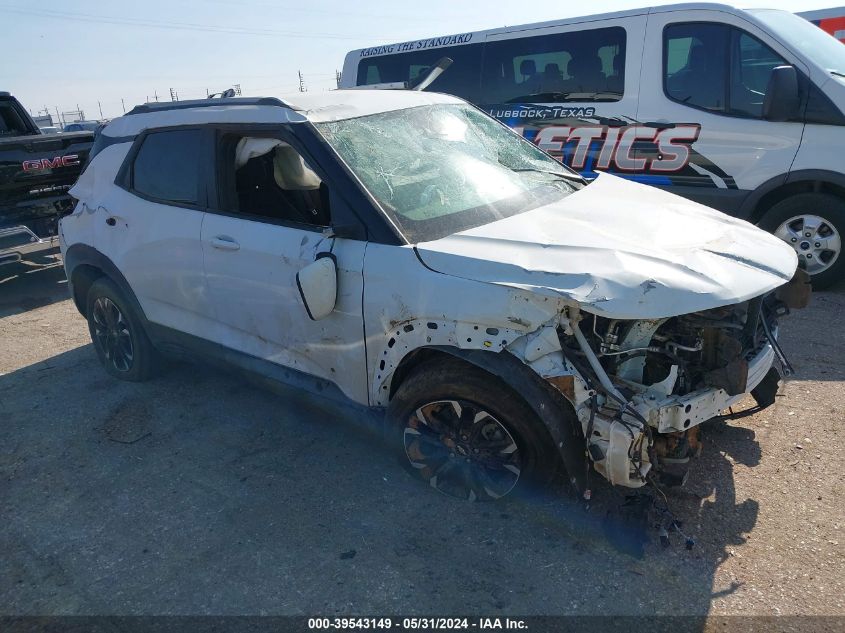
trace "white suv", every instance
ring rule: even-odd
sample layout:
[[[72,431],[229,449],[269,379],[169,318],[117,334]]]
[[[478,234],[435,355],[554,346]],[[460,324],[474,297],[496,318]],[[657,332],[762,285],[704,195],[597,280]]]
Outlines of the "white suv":
[[[390,439],[409,470],[441,492],[469,499],[493,499],[529,484],[547,482],[562,466],[576,488],[584,489],[590,464],[613,484],[637,488],[653,477],[678,484],[698,444],[698,426],[752,392],[760,406],[771,404],[778,384],[776,318],[808,300],[808,285],[791,247],[753,226],[674,195],[602,173],[590,183],[496,121],[459,98],[422,92],[350,90],[280,99],[229,99],[142,105],[108,124],[98,136],[89,165],[71,192],[79,201],[73,214],[61,221],[61,244],[73,299],[88,323],[96,351],[110,375],[140,381],[153,374],[159,352],[188,351],[349,400],[388,415]]]

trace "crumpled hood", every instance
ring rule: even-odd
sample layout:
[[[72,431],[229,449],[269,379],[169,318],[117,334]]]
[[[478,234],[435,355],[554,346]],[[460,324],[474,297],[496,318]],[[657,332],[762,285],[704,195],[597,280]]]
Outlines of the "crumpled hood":
[[[593,183],[555,203],[434,241],[417,244],[416,248],[424,264],[437,271],[464,278],[518,287],[579,302],[585,310],[613,318],[637,319],[668,317],[737,303],[772,290],[790,280],[798,263],[794,250],[779,239],[747,223],[676,195],[603,173]]]

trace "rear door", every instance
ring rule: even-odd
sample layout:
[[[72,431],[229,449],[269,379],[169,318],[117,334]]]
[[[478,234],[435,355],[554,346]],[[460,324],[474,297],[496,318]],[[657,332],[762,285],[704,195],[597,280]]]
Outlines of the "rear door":
[[[597,171],[634,172],[635,143],[638,136],[636,126],[641,53],[646,21],[645,14],[559,26],[518,30],[487,35],[482,73],[480,107],[574,169],[588,176],[595,176]]]
[[[199,127],[152,131],[141,136],[130,151],[117,179],[119,186],[111,187],[93,212],[96,247],[114,263],[126,278],[150,321],[183,332],[200,336],[208,336],[206,316],[210,311],[204,276],[200,235],[207,202],[206,180],[212,158],[207,132]]]
[[[762,106],[772,68],[786,64],[793,65],[803,74],[808,70],[778,44],[740,16],[720,11],[702,10],[658,12],[649,15],[642,75],[638,120],[658,131],[654,142],[642,144],[641,161],[651,183],[729,212],[737,210],[749,192],[770,179],[787,176],[800,144],[803,128],[802,122],[772,122],[762,119]]]

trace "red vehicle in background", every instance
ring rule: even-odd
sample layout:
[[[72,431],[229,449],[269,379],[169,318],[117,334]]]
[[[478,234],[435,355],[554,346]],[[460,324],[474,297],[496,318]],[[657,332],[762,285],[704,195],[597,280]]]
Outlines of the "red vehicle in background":
[[[798,15],[812,22],[844,43],[845,43],[845,7],[839,7],[798,13]]]

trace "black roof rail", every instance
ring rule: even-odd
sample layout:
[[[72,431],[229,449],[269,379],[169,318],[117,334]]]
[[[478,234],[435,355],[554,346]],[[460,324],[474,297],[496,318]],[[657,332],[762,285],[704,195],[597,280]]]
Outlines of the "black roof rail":
[[[8,92],[4,91],[0,91],[0,96],[3,97],[8,97],[12,95]]]
[[[174,110],[216,106],[253,106],[257,105],[283,107],[296,110],[297,108],[275,97],[236,97],[232,98],[224,98],[204,99],[169,102],[157,102],[138,105],[128,112],[124,116]]]

